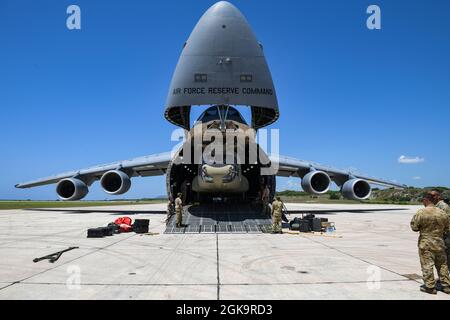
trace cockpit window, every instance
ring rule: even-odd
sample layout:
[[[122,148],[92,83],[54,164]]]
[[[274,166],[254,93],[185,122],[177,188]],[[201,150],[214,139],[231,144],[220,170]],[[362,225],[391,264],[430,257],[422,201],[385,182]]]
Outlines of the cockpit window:
[[[226,121],[233,121],[244,124],[247,124],[241,115],[238,110],[230,106],[214,106],[209,108],[204,112],[201,115],[196,122],[201,122],[206,123],[212,121],[217,120],[219,121],[223,119]]]

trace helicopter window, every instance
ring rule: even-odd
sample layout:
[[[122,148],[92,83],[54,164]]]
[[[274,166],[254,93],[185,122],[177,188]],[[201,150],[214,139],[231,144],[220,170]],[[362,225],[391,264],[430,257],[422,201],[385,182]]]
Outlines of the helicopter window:
[[[208,109],[198,118],[197,122],[201,122],[205,123],[211,121],[224,119],[226,121],[233,121],[244,124],[247,124],[239,112],[239,111],[232,107],[221,106],[219,107],[215,106]]]

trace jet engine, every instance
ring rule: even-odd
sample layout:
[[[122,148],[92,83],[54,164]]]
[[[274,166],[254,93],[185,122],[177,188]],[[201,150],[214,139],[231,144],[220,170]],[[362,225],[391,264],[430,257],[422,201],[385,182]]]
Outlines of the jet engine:
[[[329,191],[331,181],[330,177],[325,172],[321,171],[312,171],[304,176],[301,182],[302,187],[304,191],[311,194],[320,195],[325,193]]]
[[[356,200],[364,200],[370,197],[371,193],[371,187],[367,181],[360,179],[351,179],[344,183],[344,184],[342,188],[342,192],[343,196],[347,199]]]
[[[88,188],[86,184],[82,181],[78,179],[74,178],[63,179],[63,180],[59,181],[56,187],[56,191],[61,200],[68,201],[73,201],[80,200],[85,197],[88,193]]]
[[[127,174],[122,171],[116,170],[112,170],[103,174],[101,178],[100,183],[105,192],[111,195],[120,195],[126,193],[130,189],[131,185],[131,179]]]

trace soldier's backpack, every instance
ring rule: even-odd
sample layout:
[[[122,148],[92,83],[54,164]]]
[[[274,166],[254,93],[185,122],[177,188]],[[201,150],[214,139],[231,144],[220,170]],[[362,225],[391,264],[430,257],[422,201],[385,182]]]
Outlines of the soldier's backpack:
[[[301,219],[297,217],[294,218],[294,219],[289,222],[290,228],[292,230],[299,230],[300,225],[300,221]]]
[[[112,222],[107,225],[107,227],[111,230],[112,234],[115,234],[120,233],[120,227],[114,223]]]
[[[303,219],[297,217],[290,221],[290,229],[293,230],[297,230],[301,232],[309,232],[310,230],[309,224],[309,220]]]
[[[310,226],[310,222],[308,220],[302,219],[298,222],[300,222],[299,227],[299,231],[302,232],[309,232],[311,231]]]
[[[321,232],[322,230],[322,226],[321,219],[317,218],[313,218],[315,219],[312,219],[312,226],[310,226],[312,231],[317,232]]]

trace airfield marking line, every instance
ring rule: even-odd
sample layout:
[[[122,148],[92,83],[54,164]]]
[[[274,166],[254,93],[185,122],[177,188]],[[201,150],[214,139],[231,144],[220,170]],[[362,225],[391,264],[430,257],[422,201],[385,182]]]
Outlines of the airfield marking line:
[[[220,273],[219,256],[219,249],[218,240],[219,234],[216,233],[216,255],[217,273],[217,300],[220,300],[220,284],[221,286],[220,279]]]
[[[386,271],[390,272],[407,279],[410,281],[418,282],[419,284],[422,283],[417,280],[410,279],[399,273],[395,271],[391,270],[387,268],[374,263],[369,262],[363,259],[346,252],[339,249],[318,241],[313,240],[311,237],[308,237],[300,235],[301,237],[309,240],[315,243],[321,244],[322,245],[328,248],[336,251],[340,253],[348,256],[361,261],[367,264],[376,266],[377,267]]]
[[[281,283],[233,283],[221,284],[221,286],[281,286],[304,285],[323,285],[346,284],[357,284],[366,283],[366,280],[358,280],[356,281],[340,281],[332,282],[334,281],[312,282],[303,282]],[[139,283],[119,283],[115,284],[109,283],[83,283],[82,286],[106,286],[110,287],[115,286],[126,286],[149,287],[165,287],[188,286],[217,286],[216,283],[173,283],[160,284],[156,283],[151,284]],[[30,285],[67,285],[64,283],[40,282],[22,282],[19,284]],[[392,280],[380,280],[380,282],[388,283],[389,282],[405,282],[412,281],[409,279],[396,279]]]
[[[303,282],[281,283],[233,283],[221,284],[221,286],[281,286],[304,285],[323,285],[346,284],[354,284],[367,283],[367,281],[365,280],[358,280],[354,281],[335,281],[337,282],[329,281],[307,282]],[[392,280],[380,280],[380,282],[388,283],[389,282],[405,282],[412,281],[409,279],[396,279]]]
[[[123,241],[127,240],[137,235],[133,233],[133,235],[110,244],[98,249],[92,251],[73,259],[68,261],[61,264],[55,265],[55,266],[32,275],[20,280],[14,282],[6,287],[2,288],[0,288],[0,291],[13,285],[21,283],[34,277],[40,275],[57,268],[68,264],[92,254],[108,248]]]
[[[104,286],[111,287],[115,286],[122,287],[126,286],[147,287],[175,287],[180,286],[184,287],[197,286],[206,286],[215,287],[218,285],[215,283],[173,283],[161,284],[155,283],[151,284],[139,283],[119,283],[115,284],[109,283],[82,283],[81,286]],[[22,282],[19,284],[30,285],[52,285],[63,286],[67,284],[63,283],[40,282]]]

